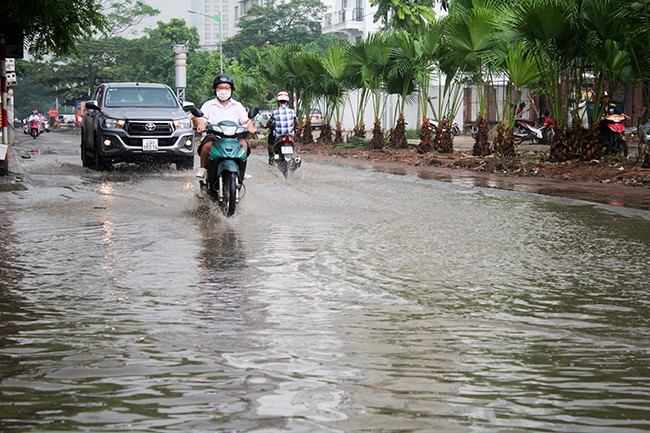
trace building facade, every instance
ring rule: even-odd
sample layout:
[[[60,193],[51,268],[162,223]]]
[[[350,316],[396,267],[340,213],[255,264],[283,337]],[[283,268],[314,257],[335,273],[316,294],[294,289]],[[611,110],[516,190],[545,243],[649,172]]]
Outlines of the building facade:
[[[348,40],[350,43],[360,39],[365,39],[369,34],[378,30],[380,25],[373,23],[373,16],[376,11],[376,7],[370,5],[369,0],[333,0],[330,4],[326,3],[329,10],[324,14],[322,22],[322,30],[323,34],[332,34]]]
[[[236,34],[236,30],[235,9],[238,3],[238,0],[191,0],[191,9],[212,16],[221,14],[221,23],[204,15],[194,14],[190,15],[189,25],[197,28],[200,38],[200,44],[201,48],[210,51],[218,50],[221,42]]]
[[[265,6],[270,2],[267,0],[190,0],[191,9],[212,16],[221,13],[221,28],[219,22],[203,15],[191,13],[189,25],[197,28],[200,38],[200,46],[204,49],[210,51],[218,50],[219,44],[230,37],[234,36],[238,30],[237,23],[246,17],[248,10],[254,6]],[[321,22],[323,34],[332,34],[346,39],[351,42],[365,38],[368,34],[378,30],[379,25],[373,22],[373,16],[376,11],[376,7],[371,6],[369,0],[322,0],[328,9],[324,15]]]

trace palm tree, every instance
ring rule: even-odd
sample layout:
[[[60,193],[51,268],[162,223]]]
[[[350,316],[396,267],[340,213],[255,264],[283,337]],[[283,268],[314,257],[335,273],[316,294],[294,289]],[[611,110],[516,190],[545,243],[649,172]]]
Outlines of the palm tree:
[[[486,56],[491,52],[495,45],[493,38],[496,32],[495,17],[501,2],[497,0],[485,0],[481,6],[467,8],[459,3],[452,3],[449,14],[444,20],[444,31],[447,38],[446,45],[441,55],[441,67],[448,77],[465,76],[477,86],[479,99],[478,133],[472,154],[479,156],[484,156],[490,153],[490,147],[488,141],[488,127],[486,118],[488,85],[491,81],[492,71],[488,68],[489,64],[486,60]]]
[[[415,39],[410,33],[402,30],[391,33],[394,47],[391,53],[391,57],[389,62],[386,79],[386,89],[389,94],[397,94],[399,97],[399,113],[397,121],[391,132],[391,143],[394,148],[403,148],[407,146],[406,133],[406,124],[404,115],[405,107],[408,98],[416,89],[416,62],[418,55],[418,47],[416,46]]]
[[[502,43],[487,57],[497,72],[504,75],[508,80],[506,87],[506,97],[503,103],[501,111],[498,116],[497,135],[494,142],[495,153],[507,158],[516,156],[516,151],[513,132],[514,132],[515,112],[512,107],[518,105],[521,99],[522,88],[537,83],[540,77],[540,71],[531,53],[525,51],[521,43],[514,44]]]
[[[621,19],[627,20],[635,24],[630,34],[632,60],[637,81],[644,84],[644,94],[646,101],[646,107],[650,105],[650,88],[648,84],[650,81],[650,48],[650,3],[642,0],[630,2],[628,9],[620,12]],[[650,168],[650,144],[646,144],[639,156],[642,160],[642,167],[646,168]],[[648,114],[646,111],[646,118]]]
[[[442,28],[441,21],[436,21],[419,33],[414,41],[414,58],[413,60],[415,71],[414,77],[417,83],[419,93],[418,97],[422,114],[422,121],[420,127],[420,143],[417,150],[421,152],[426,152],[433,149],[433,135],[430,126],[430,120],[428,116],[429,108],[428,100],[429,96],[428,93],[432,79],[432,72],[438,60],[441,46],[442,34]]]
[[[386,33],[375,33],[368,36],[365,41],[358,42],[351,47],[348,63],[350,69],[354,71],[359,75],[364,87],[370,92],[373,105],[374,122],[371,143],[371,147],[376,148],[383,148],[385,141],[381,125],[382,103],[382,92],[390,60],[391,46],[390,47],[391,39]]]
[[[334,142],[339,143],[343,142],[342,129],[342,111],[345,97],[349,89],[344,79],[348,65],[348,48],[349,44],[344,43],[329,46],[325,57],[321,58],[324,72],[322,81],[325,92],[325,97],[327,101],[326,116],[321,134],[321,138],[326,133],[325,129],[329,124],[333,114],[336,127],[335,133]]]

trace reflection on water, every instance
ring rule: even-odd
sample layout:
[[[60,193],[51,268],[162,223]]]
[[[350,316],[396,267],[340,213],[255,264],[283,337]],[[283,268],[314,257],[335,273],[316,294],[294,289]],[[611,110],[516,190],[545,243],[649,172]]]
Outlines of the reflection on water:
[[[290,181],[260,161],[252,161],[248,192],[234,218],[224,219],[212,205],[198,202],[186,180],[167,173],[117,182],[107,179],[66,192],[63,200],[56,190],[32,190],[13,197],[0,212],[3,240],[0,244],[0,414],[0,431],[254,431],[339,432],[348,431],[541,432],[626,432],[650,430],[650,312],[649,289],[650,218],[643,214],[526,194],[485,190],[465,179],[443,184],[432,179],[314,165],[307,161]]]

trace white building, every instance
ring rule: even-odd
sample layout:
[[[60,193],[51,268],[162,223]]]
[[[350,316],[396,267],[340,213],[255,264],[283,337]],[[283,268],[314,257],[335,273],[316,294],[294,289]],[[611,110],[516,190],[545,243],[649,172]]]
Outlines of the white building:
[[[204,49],[210,51],[218,50],[220,42],[235,35],[237,31],[235,15],[235,11],[238,4],[238,0],[190,0],[191,9],[208,15],[213,16],[221,14],[221,24],[216,20],[210,18],[196,13],[190,15],[189,25],[197,28],[200,38],[200,46]]]
[[[204,49],[211,51],[218,50],[221,30],[221,41],[225,40],[235,35],[238,30],[237,23],[246,16],[248,10],[255,5],[263,6],[267,4],[268,0],[190,0],[191,9],[212,16],[221,13],[222,19],[221,28],[219,22],[206,16],[194,13],[190,15],[189,25],[197,28],[200,38],[200,46]],[[361,38],[365,38],[368,34],[377,30],[379,26],[373,22],[373,16],[377,8],[370,6],[369,0],[323,0],[324,4],[328,7],[328,11],[324,14],[321,25],[323,34],[334,34],[353,42]]]
[[[324,14],[322,22],[322,30],[323,34],[332,34],[347,39],[350,43],[360,39],[365,39],[369,33],[375,32],[379,29],[379,25],[373,22],[373,16],[376,11],[376,7],[370,5],[369,0],[329,0],[332,4],[330,5],[326,3],[331,9]]]

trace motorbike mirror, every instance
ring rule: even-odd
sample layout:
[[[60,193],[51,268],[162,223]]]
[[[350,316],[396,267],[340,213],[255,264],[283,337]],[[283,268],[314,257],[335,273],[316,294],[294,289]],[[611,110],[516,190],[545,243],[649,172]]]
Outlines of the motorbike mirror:
[[[251,119],[255,117],[259,112],[259,108],[258,107],[254,107],[250,109],[248,113],[248,118]]]
[[[183,110],[187,112],[189,111],[193,116],[198,117],[203,117],[203,113],[191,102],[187,101],[183,103]]]

